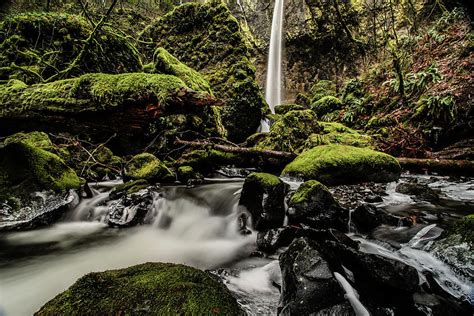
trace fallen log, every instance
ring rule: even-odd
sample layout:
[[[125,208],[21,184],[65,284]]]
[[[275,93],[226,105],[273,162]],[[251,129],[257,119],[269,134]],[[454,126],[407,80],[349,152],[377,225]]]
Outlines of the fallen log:
[[[118,74],[89,74],[76,78],[47,83],[28,86],[20,81],[13,80],[5,85],[0,85],[0,135],[6,135],[21,131],[29,131],[38,130],[50,132],[66,132],[76,135],[85,135],[97,141],[101,141],[108,138],[111,134],[115,133],[121,138],[131,136],[138,139],[147,133],[150,125],[155,122],[161,117],[173,114],[192,114],[207,119],[205,112],[206,107],[222,105],[221,101],[206,93],[190,90],[179,78],[168,75],[146,74],[142,73]]]
[[[464,160],[454,160],[432,159],[401,158],[397,158],[403,170],[418,172],[436,172],[436,173],[449,175],[452,174],[470,176],[474,176],[474,161]]]

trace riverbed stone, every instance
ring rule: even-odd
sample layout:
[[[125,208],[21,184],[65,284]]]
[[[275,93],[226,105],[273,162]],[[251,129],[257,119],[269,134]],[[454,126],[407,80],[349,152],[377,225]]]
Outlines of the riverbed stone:
[[[341,230],[347,230],[348,211],[342,208],[329,191],[328,188],[319,182],[314,180],[309,180],[301,185],[288,202],[288,216],[290,224],[298,224],[302,223],[314,228],[337,228]]]
[[[401,172],[401,168],[396,158],[389,155],[366,148],[360,148],[351,146],[335,145],[328,145],[318,146],[303,152],[292,162],[286,166],[282,173],[283,176],[288,176],[308,180],[315,179],[327,185],[333,185],[357,183],[374,181],[375,182],[387,182],[396,181],[399,177]]]
[[[135,156],[129,161],[126,164],[124,168],[124,180],[138,180],[142,179],[147,181],[151,183],[158,182],[163,182],[167,183],[175,181],[175,175],[171,170],[167,168],[165,164],[161,162],[158,158],[151,154],[147,153],[143,153]]]
[[[255,229],[262,230],[281,227],[283,223],[285,215],[284,199],[286,188],[285,184],[276,176],[268,173],[251,173],[245,180],[243,187],[239,204],[245,206],[252,216],[252,221]]]
[[[156,315],[167,315],[171,314],[188,315],[244,315],[238,304],[224,285],[208,273],[188,266],[168,263],[146,263],[122,269],[88,274],[82,277],[67,290],[44,305],[35,315],[91,315],[99,313],[106,315],[135,315],[139,314]]]

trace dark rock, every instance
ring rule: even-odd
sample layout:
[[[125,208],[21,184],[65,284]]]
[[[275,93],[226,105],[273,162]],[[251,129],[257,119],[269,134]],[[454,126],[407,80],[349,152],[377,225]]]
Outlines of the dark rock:
[[[153,192],[149,189],[143,189],[130,195],[123,196],[117,201],[111,203],[108,210],[108,223],[110,226],[123,227],[128,227],[138,225],[147,222],[147,213],[151,210],[153,202]]]
[[[348,211],[343,209],[333,197],[327,188],[322,184],[314,180],[310,180],[302,184],[290,199],[288,211],[288,217],[291,224],[298,224],[302,223],[314,228],[337,228],[341,230],[347,230],[348,215]]]
[[[472,311],[473,310],[469,311],[469,306],[461,306],[450,301],[438,295],[425,293],[415,293],[413,297],[415,305],[422,315],[438,316],[451,315],[467,315],[465,316],[472,315]]]
[[[396,188],[396,192],[413,196],[416,198],[424,201],[435,202],[439,200],[439,196],[437,192],[432,189],[427,185],[413,182],[409,182],[405,183],[399,183]]]
[[[259,232],[257,236],[257,245],[260,250],[267,252],[275,252],[278,248],[283,247],[289,246],[295,237],[297,232],[298,228],[291,226],[285,226],[285,227],[267,230],[268,231]]]
[[[246,179],[243,186],[239,204],[245,206],[250,213],[252,217],[254,228],[260,231],[268,229],[275,228],[282,226],[284,220],[285,214],[284,200],[286,188],[285,184],[277,177],[273,175],[264,173],[251,173]]]
[[[367,196],[364,200],[366,201],[364,202],[371,203],[378,203],[383,202],[383,198],[381,196],[377,195],[371,195]]]
[[[129,195],[137,192],[148,187],[149,183],[145,180],[141,179],[142,180],[137,180],[124,183],[117,186],[112,189],[109,195],[111,200],[117,199],[125,195],[129,194]]]
[[[392,215],[373,205],[367,204],[362,204],[357,207],[351,214],[351,219],[354,223],[359,231],[363,232],[367,232],[372,230],[382,224],[385,224],[393,226],[397,226],[402,222],[402,218]]]
[[[288,249],[280,257],[280,265],[283,279],[279,310],[282,315],[305,315],[317,312],[321,310],[344,302],[344,293],[334,277],[328,264],[317,250],[313,242],[306,238],[300,238],[293,241]]]

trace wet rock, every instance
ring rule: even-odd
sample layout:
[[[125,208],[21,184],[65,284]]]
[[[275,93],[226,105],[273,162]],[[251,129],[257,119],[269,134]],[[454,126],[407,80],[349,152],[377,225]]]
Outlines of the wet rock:
[[[383,198],[379,195],[371,195],[367,196],[364,200],[365,202],[370,203],[378,203],[383,202]]]
[[[286,226],[281,228],[271,229],[263,232],[259,232],[257,236],[257,245],[260,250],[267,252],[275,252],[278,248],[283,247],[289,246],[295,237],[297,232],[298,228],[290,226]]]
[[[367,232],[372,230],[382,224],[394,226],[398,226],[402,222],[402,218],[392,215],[373,205],[367,204],[362,204],[353,211],[351,215],[351,219],[354,223],[359,231],[363,232]]]
[[[92,315],[103,310],[105,314],[118,315],[133,315],[137,314],[156,315],[174,314],[191,315],[208,315],[212,314],[233,315],[244,315],[236,300],[225,286],[209,273],[188,266],[166,263],[146,263],[123,269],[88,274],[77,281],[66,291],[60,294],[43,306],[35,315]]]
[[[273,175],[265,173],[251,173],[246,179],[243,186],[239,204],[245,206],[250,213],[252,217],[254,228],[260,231],[268,229],[275,228],[282,226],[284,220],[285,214],[284,200],[286,188],[285,184],[277,177]]]
[[[139,180],[141,179],[146,180],[151,183],[158,182],[163,182],[167,183],[175,181],[175,176],[173,172],[169,169],[157,158],[153,155],[148,153],[143,153],[133,157],[129,162],[127,162],[124,168],[124,180]]]
[[[414,182],[408,182],[406,183],[399,183],[396,188],[396,192],[404,194],[413,196],[416,198],[424,201],[435,202],[439,200],[439,196],[437,192],[429,187],[428,185]]]
[[[152,210],[153,200],[153,191],[150,189],[143,189],[130,195],[124,195],[118,200],[111,203],[108,210],[107,217],[107,221],[110,226],[119,227],[128,227],[146,223],[147,221],[147,214]]]
[[[137,180],[124,183],[117,186],[112,189],[109,195],[111,200],[117,199],[124,195],[130,195],[148,187],[150,185],[146,180],[142,179],[141,180]]]
[[[361,148],[343,145],[324,145],[315,147],[306,151],[301,154],[283,170],[282,175],[307,180],[317,180],[327,185],[351,184],[371,181],[376,182],[388,182],[395,181],[400,177],[401,168],[397,160],[393,157],[389,155],[366,148]]]
[[[460,306],[438,295],[425,293],[416,293],[412,296],[416,307],[422,315],[431,316],[459,315],[473,315],[469,311],[469,307],[465,306]]]
[[[429,225],[421,224],[417,224],[410,227],[405,226],[405,227],[388,226],[384,225],[379,226],[371,232],[369,236],[374,239],[387,243],[393,247],[397,249],[401,248],[403,244],[407,244],[422,230]],[[422,237],[428,241],[434,239],[440,236],[443,230],[438,227],[434,227]],[[409,218],[405,218],[402,220],[409,220]],[[421,245],[422,244],[426,243],[420,241]],[[411,245],[414,247],[419,245]]]
[[[348,211],[343,209],[333,197],[327,188],[327,187],[315,180],[311,180],[302,184],[289,200],[288,217],[291,224],[298,224],[302,223],[314,228],[337,228],[341,230],[347,230]]]
[[[177,170],[177,177],[179,181],[183,183],[187,183],[191,180],[201,179],[204,177],[203,176],[194,170],[193,167],[189,166],[180,166]]]
[[[299,238],[291,243],[290,247],[280,257],[280,265],[283,279],[282,290],[279,307],[280,314],[285,315],[305,315],[319,311],[339,304],[344,303],[344,294],[335,278],[328,264],[323,258],[316,248],[313,242],[306,238]]]

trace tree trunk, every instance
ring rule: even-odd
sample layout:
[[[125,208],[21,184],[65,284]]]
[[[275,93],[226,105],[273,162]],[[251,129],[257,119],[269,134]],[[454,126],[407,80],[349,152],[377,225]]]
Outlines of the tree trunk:
[[[435,172],[441,174],[446,174],[448,175],[455,174],[467,176],[474,176],[474,161],[464,160],[449,160],[427,159],[403,158],[397,158],[403,170],[418,172]]]

